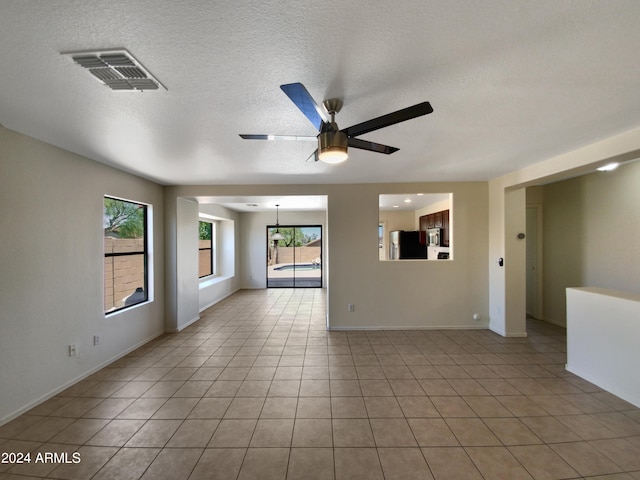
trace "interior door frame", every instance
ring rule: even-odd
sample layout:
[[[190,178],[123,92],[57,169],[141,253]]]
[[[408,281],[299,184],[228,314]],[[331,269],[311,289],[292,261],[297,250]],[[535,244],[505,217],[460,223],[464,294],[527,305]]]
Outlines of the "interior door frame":
[[[530,285],[528,281],[526,285],[527,291],[527,297],[529,294],[529,290],[533,288],[535,292],[534,296],[535,298],[533,305],[526,305],[527,309],[527,314],[532,316],[537,319],[544,320],[543,285],[544,287],[543,270],[543,206],[539,204],[530,204],[526,206],[525,212],[533,212],[534,214],[535,231],[532,236],[528,231],[526,238],[527,238],[528,248],[535,247],[535,272],[534,279],[535,285]],[[533,308],[529,312],[529,306]]]
[[[266,276],[266,288],[324,288],[324,269],[323,265],[324,261],[324,249],[323,226],[320,224],[281,224],[279,225],[266,225],[266,260],[267,266],[265,274]],[[319,285],[304,286],[295,284],[295,268],[293,272],[293,286],[269,286],[269,270],[270,238],[270,229],[274,229],[277,228],[318,228],[320,231],[320,270]],[[295,244],[293,257],[295,265],[296,256],[295,251]]]

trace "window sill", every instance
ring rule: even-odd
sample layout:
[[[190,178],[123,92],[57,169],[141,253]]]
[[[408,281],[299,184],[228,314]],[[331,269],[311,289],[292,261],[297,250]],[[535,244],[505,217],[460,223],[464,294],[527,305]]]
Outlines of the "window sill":
[[[199,286],[200,289],[208,287],[222,282],[231,278],[233,277],[229,276],[217,276],[213,275],[215,276],[204,277],[203,279],[200,279]]]
[[[104,312],[105,318],[114,317],[114,316],[134,310],[149,304],[154,300],[150,299],[145,301],[137,303],[136,304],[124,307],[114,310],[108,312]]]

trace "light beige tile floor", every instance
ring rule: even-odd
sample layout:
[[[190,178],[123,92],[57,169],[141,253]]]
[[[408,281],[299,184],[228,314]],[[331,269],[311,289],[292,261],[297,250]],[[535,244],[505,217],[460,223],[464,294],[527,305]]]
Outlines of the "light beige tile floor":
[[[326,332],[324,291],[317,289],[274,289],[239,292],[202,313],[201,320],[179,333],[163,335],[0,428],[0,451],[81,454],[81,463],[0,464],[0,480],[57,479],[193,479],[480,479],[580,479],[640,480],[640,410],[566,371],[566,337],[563,329],[531,319],[527,338],[503,338],[487,330],[359,331]]]

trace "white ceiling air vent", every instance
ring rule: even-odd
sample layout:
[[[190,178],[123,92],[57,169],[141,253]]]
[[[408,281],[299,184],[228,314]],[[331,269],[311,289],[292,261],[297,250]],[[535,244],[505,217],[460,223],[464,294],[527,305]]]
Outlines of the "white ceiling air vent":
[[[126,50],[106,50],[94,52],[72,52],[63,54],[70,56],[75,63],[88,70],[98,80],[113,90],[118,91],[133,91],[156,90],[160,87],[167,89],[156,79]]]

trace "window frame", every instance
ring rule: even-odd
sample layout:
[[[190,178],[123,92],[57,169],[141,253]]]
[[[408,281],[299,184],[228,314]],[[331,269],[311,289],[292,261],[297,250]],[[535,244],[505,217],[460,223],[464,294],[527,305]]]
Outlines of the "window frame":
[[[387,261],[387,238],[386,240],[387,232],[387,227],[385,221],[378,221],[378,241],[379,245],[378,258],[379,261]]]
[[[210,225],[211,233],[211,246],[208,248],[201,248],[198,245],[198,255],[200,255],[200,252],[206,250],[211,250],[210,261],[210,269],[211,273],[204,275],[200,276],[199,266],[198,269],[198,277],[200,281],[213,277],[217,275],[216,268],[216,258],[217,244],[216,240],[217,234],[217,223],[215,220],[204,218],[199,218],[198,231],[200,231],[200,223],[206,223]],[[199,234],[197,239],[200,241]]]
[[[324,256],[323,252],[324,246],[323,230],[324,228],[322,224],[281,224],[277,225],[266,225],[266,244],[267,250],[265,259],[267,264],[267,267],[265,272],[266,288],[323,288],[324,282],[324,270],[323,260]],[[295,266],[291,279],[292,285],[272,284],[279,280],[270,276],[269,265],[271,248],[273,248],[274,240],[271,240],[272,230],[287,229],[293,229],[293,234],[295,239],[295,230],[298,228],[318,228],[320,231],[320,269],[319,284],[305,285],[296,284]],[[293,245],[293,264],[296,265],[296,249],[305,246],[303,245],[297,246]]]
[[[129,252],[104,252],[104,241],[107,237],[103,235],[103,268],[107,258],[112,258],[142,255],[143,261],[143,286],[144,298],[132,304],[119,307],[115,307],[116,302],[113,298],[114,309],[106,310],[106,303],[103,307],[105,317],[152,301],[150,277],[151,267],[151,227],[152,205],[143,202],[126,199],[110,195],[104,195],[102,199],[103,213],[103,231],[104,229],[105,203],[106,199],[129,203],[143,209],[143,251],[138,250]],[[106,301],[106,272],[103,270],[103,297]],[[112,295],[115,297],[115,290]]]

